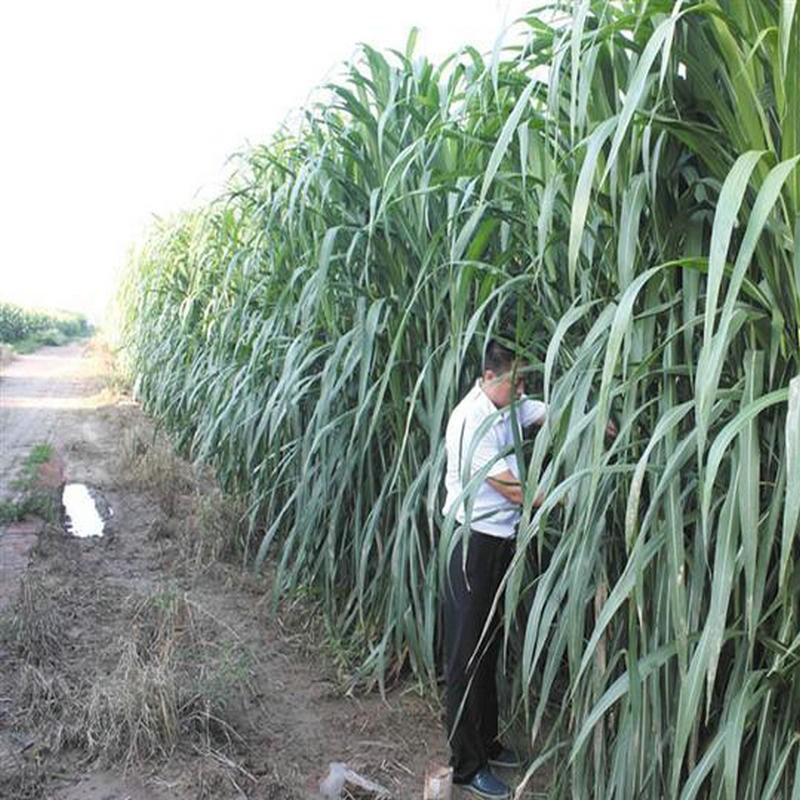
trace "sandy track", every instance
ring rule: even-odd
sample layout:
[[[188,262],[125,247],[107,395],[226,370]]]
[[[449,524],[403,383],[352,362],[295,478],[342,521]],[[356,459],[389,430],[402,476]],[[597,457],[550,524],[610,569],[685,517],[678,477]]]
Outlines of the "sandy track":
[[[16,357],[0,375],[0,500],[13,494],[12,483],[19,467],[34,445],[47,441],[57,449],[63,448],[65,432],[72,430],[86,411],[97,407],[101,386],[99,360],[87,354],[87,348],[79,343],[61,347],[46,347],[32,354]]]

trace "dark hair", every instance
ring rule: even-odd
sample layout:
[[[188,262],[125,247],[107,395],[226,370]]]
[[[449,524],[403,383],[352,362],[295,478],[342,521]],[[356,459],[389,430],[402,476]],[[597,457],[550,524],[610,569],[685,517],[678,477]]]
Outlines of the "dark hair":
[[[483,367],[484,372],[490,370],[496,374],[500,374],[509,371],[512,367],[516,357],[513,351],[495,339],[491,339],[488,343],[484,354]]]

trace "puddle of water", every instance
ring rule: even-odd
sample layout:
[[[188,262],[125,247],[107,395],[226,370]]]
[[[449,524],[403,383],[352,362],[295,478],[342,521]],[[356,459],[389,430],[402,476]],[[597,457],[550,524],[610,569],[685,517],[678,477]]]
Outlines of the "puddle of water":
[[[62,501],[65,511],[65,517],[64,526],[66,531],[73,536],[83,538],[103,536],[105,524],[103,519],[98,511],[95,501],[86,485],[79,483],[69,483],[64,486]]]

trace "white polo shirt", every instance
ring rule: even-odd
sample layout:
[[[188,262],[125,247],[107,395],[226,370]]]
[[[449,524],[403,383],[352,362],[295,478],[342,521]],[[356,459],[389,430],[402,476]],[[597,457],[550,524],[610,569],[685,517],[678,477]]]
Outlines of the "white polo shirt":
[[[498,410],[477,381],[475,385],[453,410],[446,429],[447,469],[445,482],[446,496],[443,512],[447,514],[456,505],[455,517],[462,525],[466,520],[463,493],[464,484],[477,472],[488,465],[487,477],[492,477],[508,470],[519,479],[519,471],[514,448],[513,420],[522,427],[542,423],[546,416],[547,404],[524,397],[515,403],[513,414],[511,407]],[[521,515],[520,507],[512,503],[484,479],[476,489],[471,509],[470,528],[479,532],[503,538],[513,537]]]

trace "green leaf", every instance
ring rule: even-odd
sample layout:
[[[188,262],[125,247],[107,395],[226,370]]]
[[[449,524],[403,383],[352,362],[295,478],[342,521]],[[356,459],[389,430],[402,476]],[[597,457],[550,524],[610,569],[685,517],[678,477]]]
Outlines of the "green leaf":
[[[800,460],[800,376],[796,376],[790,382],[788,392],[788,405],[785,428],[786,463],[787,470],[783,520],[783,534],[781,550],[780,573],[781,583],[784,584],[787,577],[793,541],[797,534],[798,520],[800,516]]]

